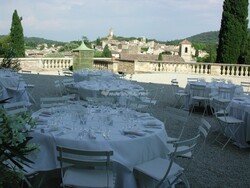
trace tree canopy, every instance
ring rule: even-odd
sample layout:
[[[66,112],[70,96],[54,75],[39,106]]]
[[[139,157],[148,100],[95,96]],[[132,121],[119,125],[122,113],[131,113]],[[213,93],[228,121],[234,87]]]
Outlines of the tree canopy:
[[[103,57],[112,57],[112,54],[110,50],[109,49],[108,45],[105,45],[104,49],[103,50]]]
[[[230,63],[228,64],[242,63],[244,57],[246,53],[247,42],[248,34],[248,0],[225,0],[223,6],[223,11],[222,15],[221,26],[219,34],[219,42],[217,50],[217,55],[216,62],[219,63]]]
[[[25,57],[24,37],[23,32],[22,23],[21,25],[22,18],[18,16],[18,14],[16,10],[14,10],[14,12],[12,16],[12,22],[10,32],[10,46],[11,48],[15,53],[17,57]]]

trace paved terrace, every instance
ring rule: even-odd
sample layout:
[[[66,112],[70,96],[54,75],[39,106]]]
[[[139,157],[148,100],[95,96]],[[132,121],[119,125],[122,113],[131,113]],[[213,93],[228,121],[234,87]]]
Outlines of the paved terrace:
[[[185,170],[190,183],[191,187],[197,188],[212,187],[223,187],[227,188],[244,187],[250,187],[250,149],[241,149],[230,143],[224,150],[220,150],[222,146],[213,141],[218,129],[218,124],[211,115],[203,117],[210,122],[212,126],[212,130],[207,139],[206,145],[204,145],[189,167]],[[149,112],[159,119],[166,122],[166,126],[167,134],[171,137],[177,137],[181,129],[181,124],[177,120],[172,118],[171,115],[177,110],[171,107],[174,98],[171,91],[170,84],[171,79],[175,78],[178,80],[181,87],[185,87],[187,77],[196,77],[199,75],[189,75],[164,73],[156,74],[140,74],[132,76],[132,81],[135,81],[149,91],[151,95],[159,88],[164,87],[164,92],[158,94],[158,102],[151,108],[143,109]],[[23,77],[28,83],[32,83],[36,85],[33,91],[33,95],[38,103],[30,107],[34,111],[39,109],[39,98],[47,96],[55,96],[57,92],[54,87],[54,80],[60,80],[66,78],[63,76],[59,76],[53,73],[44,72],[39,74],[24,74]],[[195,135],[201,119],[202,118],[201,113],[197,112],[191,116],[190,115],[183,137],[188,138]],[[59,173],[56,177],[49,175],[42,187],[59,187]],[[184,168],[188,164],[188,160],[184,159],[180,159],[179,162]],[[245,79],[237,79],[236,77],[230,79],[232,82],[237,84]],[[210,76],[202,76],[208,81],[213,77]],[[182,110],[180,113],[184,115],[188,112]],[[126,76],[129,80],[130,75]],[[182,187],[180,184],[178,187]]]

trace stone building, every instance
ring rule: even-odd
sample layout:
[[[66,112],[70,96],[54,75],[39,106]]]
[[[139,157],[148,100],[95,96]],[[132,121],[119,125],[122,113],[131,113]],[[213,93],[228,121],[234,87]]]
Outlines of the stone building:
[[[186,40],[181,41],[179,45],[179,53],[180,57],[184,59],[185,62],[191,62],[192,60],[192,56],[191,49],[192,43],[189,41],[185,39]]]

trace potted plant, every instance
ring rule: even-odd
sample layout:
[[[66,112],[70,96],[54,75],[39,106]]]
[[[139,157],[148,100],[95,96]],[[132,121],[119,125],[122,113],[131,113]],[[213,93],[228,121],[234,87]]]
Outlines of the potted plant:
[[[0,170],[1,174],[0,179],[0,187],[19,187],[22,180],[24,169],[24,165],[29,166],[31,162],[27,157],[28,154],[38,148],[35,145],[28,142],[33,138],[29,136],[29,132],[33,129],[35,125],[35,121],[32,119],[31,114],[27,113],[22,113],[15,115],[8,115],[4,109],[0,105]]]

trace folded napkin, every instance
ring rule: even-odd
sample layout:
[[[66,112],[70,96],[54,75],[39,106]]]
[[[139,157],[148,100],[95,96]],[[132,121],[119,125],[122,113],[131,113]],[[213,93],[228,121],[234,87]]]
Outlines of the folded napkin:
[[[39,116],[46,117],[50,117],[52,114],[53,113],[46,111],[44,111],[40,113]]]
[[[90,139],[96,139],[96,135],[91,131],[90,130],[88,135]]]
[[[122,134],[123,133],[125,135],[132,135],[139,136],[143,136],[147,133],[141,132],[139,130],[127,129],[128,130],[123,130]]]
[[[36,125],[37,124],[43,124],[41,125],[47,124],[47,119],[40,117],[39,117],[35,118]]]
[[[156,128],[161,129],[162,127],[159,121],[147,121],[149,122],[145,122],[144,125],[143,123],[144,127],[149,128]]]
[[[232,100],[243,101],[247,98],[239,97],[235,97],[237,98],[232,98],[234,99]]]
[[[59,129],[59,128],[55,126],[52,126],[48,128],[48,132],[58,131]]]

